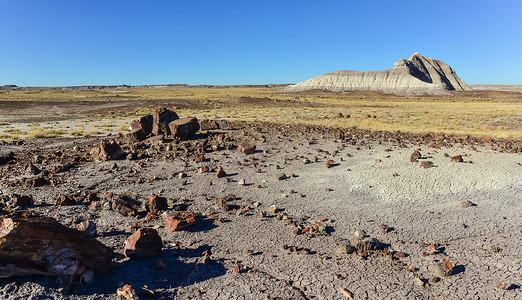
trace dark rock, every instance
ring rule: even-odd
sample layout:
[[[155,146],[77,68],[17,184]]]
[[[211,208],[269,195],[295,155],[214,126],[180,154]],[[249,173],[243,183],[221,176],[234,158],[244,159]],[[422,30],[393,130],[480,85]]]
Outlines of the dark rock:
[[[126,195],[113,195],[111,198],[113,202],[112,205],[112,209],[116,211],[117,211],[124,216],[133,216],[137,214],[139,208],[135,200],[130,197]]]
[[[38,175],[41,171],[40,169],[32,164],[31,165],[30,163],[26,169],[26,173],[29,175]]]
[[[224,171],[222,166],[219,166],[217,171],[216,174],[217,178],[221,178],[226,176],[227,175],[225,171]]]
[[[219,129],[219,127],[218,123],[214,120],[209,120],[205,119],[207,120],[202,120],[198,123],[200,124],[200,128],[202,131],[213,130]]]
[[[142,129],[141,130],[142,134],[146,136],[150,135],[152,131],[153,127],[153,121],[154,119],[152,115],[146,115],[137,120],[131,122],[130,127],[131,128],[129,128],[131,132]]]
[[[15,156],[13,152],[10,152],[6,154],[0,154],[0,165],[4,165],[15,159]]]
[[[163,244],[162,240],[155,229],[149,228],[141,228],[132,234],[124,243],[124,255],[132,259],[144,259],[158,256],[162,253]]]
[[[68,206],[77,204],[76,199],[75,200],[72,196],[66,195],[61,195],[60,198],[58,198],[55,204],[55,205],[60,206]]]
[[[152,195],[152,196],[148,204],[149,211],[154,214],[156,214],[163,210],[167,209],[168,207],[167,200],[166,198],[155,195]]]
[[[238,151],[239,152],[247,155],[254,154],[256,150],[256,146],[252,144],[249,144],[245,143],[240,145],[239,145],[237,149]]]
[[[96,159],[100,160],[104,160],[104,161],[117,159],[123,156],[124,154],[123,150],[117,142],[113,140],[109,141],[110,140],[101,140],[100,145],[94,148],[90,151],[91,155]]]
[[[132,143],[136,143],[144,140],[148,137],[147,136],[143,130],[144,129],[139,128],[134,130],[133,130],[125,134],[125,137]]]
[[[152,133],[154,135],[172,135],[169,127],[169,123],[178,119],[179,119],[178,115],[174,112],[164,107],[158,108],[155,112],[153,116],[153,120]]]
[[[195,134],[200,129],[199,124],[196,118],[192,117],[186,118],[178,119],[169,123],[169,128],[171,133],[173,137],[182,140],[187,140]]]
[[[25,195],[19,196],[17,195],[13,197],[12,202],[13,207],[17,207],[18,206],[23,208],[27,207],[35,205],[34,204],[34,200],[32,196],[33,195]]]

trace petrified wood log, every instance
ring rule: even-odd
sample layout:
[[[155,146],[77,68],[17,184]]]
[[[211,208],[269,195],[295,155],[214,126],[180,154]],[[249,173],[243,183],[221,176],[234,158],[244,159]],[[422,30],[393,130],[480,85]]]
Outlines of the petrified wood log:
[[[58,276],[71,281],[87,282],[92,279],[93,271],[104,274],[108,273],[113,255],[112,250],[105,246],[94,238],[76,230],[62,225],[52,218],[32,215],[27,211],[23,211],[0,217],[0,279],[14,276],[33,275]]]

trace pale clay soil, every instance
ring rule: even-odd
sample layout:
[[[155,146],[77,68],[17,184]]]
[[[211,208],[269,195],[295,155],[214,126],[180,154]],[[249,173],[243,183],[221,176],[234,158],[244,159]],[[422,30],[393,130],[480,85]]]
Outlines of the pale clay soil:
[[[89,162],[64,174],[64,184],[34,188],[1,187],[1,194],[33,194],[37,203],[34,212],[51,216],[70,228],[83,219],[93,220],[104,234],[97,239],[116,251],[110,276],[95,276],[93,283],[75,286],[70,294],[59,293],[55,278],[35,276],[0,279],[0,299],[116,299],[116,288],[130,283],[138,292],[143,285],[170,299],[348,299],[338,289],[343,288],[351,292],[354,299],[522,299],[522,171],[520,154],[497,152],[480,145],[476,151],[466,146],[435,149],[409,143],[407,147],[385,143],[369,142],[371,149],[338,141],[318,134],[297,134],[284,137],[266,134],[267,142],[256,142],[257,152],[251,156],[232,150],[221,150],[205,154],[207,160],[201,163],[190,161],[186,167],[181,159],[154,159]],[[113,210],[94,210],[84,205],[57,207],[49,205],[61,194],[69,194],[88,188],[103,198],[107,192],[137,194],[143,203],[155,193],[200,214],[197,225],[184,231],[168,232],[160,219],[149,222],[123,216]],[[134,231],[130,226],[137,221],[141,227],[156,227],[165,244],[160,258],[167,267],[158,271],[154,266],[157,259],[131,260],[123,256],[122,242]],[[363,259],[358,255],[337,254],[339,246],[358,243],[354,231],[362,231],[386,244],[394,251],[404,251],[408,256],[395,260],[380,256]],[[328,234],[319,236],[295,235],[291,226],[276,218],[268,210],[272,204],[297,220],[308,217],[308,222],[316,222],[325,216]],[[1,146],[3,151],[39,148],[90,151],[85,143],[99,138],[36,140],[22,146]],[[239,216],[236,209],[220,214],[226,222],[208,219],[208,215],[214,207],[214,198],[234,194],[239,198],[228,204],[239,208],[249,205],[254,209]],[[433,283],[429,279],[436,275],[434,262],[448,258],[455,266],[455,274]],[[426,160],[434,161],[434,167],[425,169],[410,161],[410,155],[418,147]],[[197,167],[222,165],[229,176],[217,179],[214,173],[198,174]],[[257,158],[261,174],[253,166],[241,166],[236,163],[250,156]],[[310,249],[310,254],[289,253],[281,247],[286,245]],[[426,245],[441,244],[441,253],[424,256]],[[466,154],[463,163],[451,162],[448,155]],[[211,250],[211,264],[201,263],[202,252]],[[500,281],[512,283],[514,288],[505,290],[495,288]],[[415,277],[426,278],[430,285],[423,288],[416,281]],[[393,227],[392,231],[384,234],[379,228],[380,223]],[[303,163],[301,155],[310,159],[318,155],[318,162]],[[282,181],[275,178],[281,173],[295,175]],[[476,206],[462,208],[461,202],[471,200]],[[317,149],[339,152],[334,158]],[[335,163],[332,168],[325,168],[325,162],[331,158]],[[7,181],[26,176],[22,174],[11,174]],[[232,270],[239,264],[245,271],[238,273]],[[179,179],[178,172],[187,172],[187,178]],[[419,269],[408,273],[405,264]],[[250,203],[256,201],[262,204],[255,209]],[[237,185],[244,178],[247,186]],[[145,179],[143,183],[136,183],[137,178]],[[499,246],[500,252],[491,251]],[[266,217],[259,216],[264,210]]]

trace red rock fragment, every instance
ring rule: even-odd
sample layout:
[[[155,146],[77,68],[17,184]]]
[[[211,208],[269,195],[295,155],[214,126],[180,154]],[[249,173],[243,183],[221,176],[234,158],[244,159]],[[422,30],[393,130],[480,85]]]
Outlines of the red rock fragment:
[[[156,214],[163,210],[167,209],[168,208],[167,199],[163,197],[158,196],[153,194],[148,204],[149,211],[154,214]]]
[[[454,162],[463,162],[463,156],[461,155],[457,155],[452,157],[451,156],[451,161]]]
[[[61,195],[60,198],[58,198],[55,204],[55,205],[60,206],[67,206],[74,205],[76,204],[76,200],[71,196],[67,195]]]
[[[206,173],[210,171],[208,167],[207,166],[203,166],[203,167],[198,168],[198,173]]]
[[[434,166],[433,162],[429,161],[422,161],[420,165],[421,168],[430,168]]]
[[[160,237],[155,229],[149,228],[140,228],[129,237],[124,243],[124,255],[132,259],[143,259],[157,256],[161,254],[163,243]]]
[[[331,168],[333,166],[334,162],[333,160],[329,160],[325,163],[326,167],[327,168]]]
[[[246,155],[254,154],[256,150],[256,146],[252,144],[242,144],[237,147],[238,152],[242,153]]]
[[[410,157],[410,161],[413,162],[417,162],[421,157],[421,153],[418,151],[416,151],[412,153]]]
[[[226,176],[226,172],[224,171],[222,166],[219,166],[217,171],[216,172],[216,176],[217,178],[221,178]]]
[[[172,232],[175,231],[183,230],[183,229],[193,225],[197,222],[196,221],[195,215],[193,212],[181,211],[180,212],[170,213],[165,215],[164,217],[164,221],[168,230]]]

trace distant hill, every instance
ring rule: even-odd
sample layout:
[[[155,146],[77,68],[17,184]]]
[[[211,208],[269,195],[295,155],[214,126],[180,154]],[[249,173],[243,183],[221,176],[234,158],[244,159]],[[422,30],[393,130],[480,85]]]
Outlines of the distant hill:
[[[370,90],[401,94],[441,94],[447,91],[471,91],[472,89],[456,75],[455,71],[448,65],[441,61],[423,56],[416,52],[409,59],[401,59],[395,63],[393,68],[388,70],[363,72],[346,70],[329,73],[289,86],[284,90],[287,92],[320,89],[335,91],[360,90]]]

